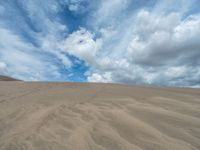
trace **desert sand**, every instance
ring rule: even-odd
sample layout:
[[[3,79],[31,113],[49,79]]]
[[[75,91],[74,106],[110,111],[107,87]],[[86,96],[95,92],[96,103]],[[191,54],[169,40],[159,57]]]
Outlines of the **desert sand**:
[[[13,82],[1,81],[0,84],[0,150],[200,150],[200,89],[178,88],[167,88],[123,85],[111,84],[89,83],[53,83],[31,82],[11,81]]]
[[[0,81],[21,81],[19,80],[11,77],[0,75]]]

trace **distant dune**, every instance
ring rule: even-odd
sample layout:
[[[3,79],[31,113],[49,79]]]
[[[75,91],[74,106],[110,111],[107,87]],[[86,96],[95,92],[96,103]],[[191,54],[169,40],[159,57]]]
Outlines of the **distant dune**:
[[[19,81],[19,80],[6,76],[0,75],[0,81]]]
[[[130,86],[110,84],[70,83],[46,83],[14,82],[0,81],[0,150],[200,150],[200,89],[175,88],[162,88],[150,87]]]

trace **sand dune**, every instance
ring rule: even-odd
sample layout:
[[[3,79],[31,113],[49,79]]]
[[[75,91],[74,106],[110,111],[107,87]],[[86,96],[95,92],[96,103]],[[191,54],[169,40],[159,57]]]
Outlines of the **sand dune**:
[[[6,76],[0,75],[0,81],[19,81],[19,80]]]
[[[95,84],[63,83],[36,83],[20,82],[16,81],[10,82],[0,81],[0,149],[3,150],[200,150],[200,89],[165,88],[143,87],[108,84]]]

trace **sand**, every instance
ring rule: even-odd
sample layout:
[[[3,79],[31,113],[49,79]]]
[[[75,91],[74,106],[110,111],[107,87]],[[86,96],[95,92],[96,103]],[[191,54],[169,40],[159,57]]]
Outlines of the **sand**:
[[[118,85],[114,84],[64,83],[41,83],[13,81],[12,82],[0,81],[0,150],[200,150],[200,89],[178,88],[166,88],[134,86]]]
[[[19,80],[11,77],[0,75],[0,81],[21,81]]]

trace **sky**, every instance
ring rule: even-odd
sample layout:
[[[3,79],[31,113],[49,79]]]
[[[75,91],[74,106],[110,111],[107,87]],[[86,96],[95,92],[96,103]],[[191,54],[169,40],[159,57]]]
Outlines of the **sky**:
[[[90,82],[121,83],[127,84],[142,85],[146,84],[162,86],[200,87],[200,0],[95,0],[0,0],[0,74],[6,75],[27,81],[57,81]]]

